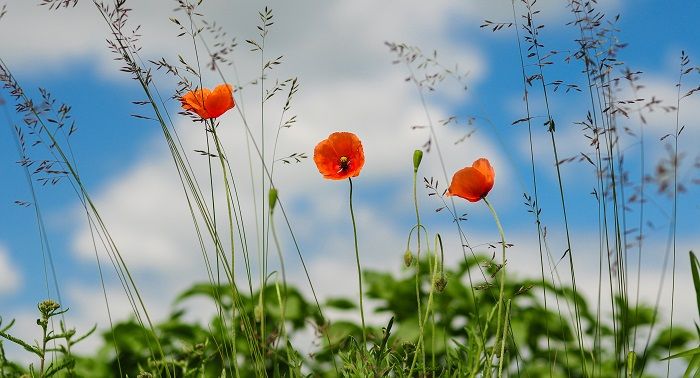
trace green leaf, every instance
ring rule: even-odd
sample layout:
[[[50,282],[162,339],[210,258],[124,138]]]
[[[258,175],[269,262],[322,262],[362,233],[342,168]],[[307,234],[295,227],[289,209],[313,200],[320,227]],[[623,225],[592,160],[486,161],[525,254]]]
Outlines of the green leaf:
[[[671,359],[682,358],[689,357],[697,355],[700,355],[700,347],[697,347],[692,349],[675,354],[665,358],[661,359],[663,361]]]
[[[0,337],[4,338],[8,340],[17,344],[29,352],[33,353],[40,357],[42,356],[42,353],[37,347],[30,345],[22,340],[11,335],[3,332],[0,332]]]
[[[353,309],[356,307],[354,302],[350,301],[349,299],[343,298],[332,298],[326,301],[326,306],[338,309],[345,310]]]
[[[687,368],[684,374],[684,377],[697,376],[700,371],[700,354],[696,354],[689,363]],[[691,374],[694,370],[695,374]]]
[[[339,321],[332,323],[328,330],[328,336],[331,342],[331,344],[336,345],[343,341],[346,337],[354,334],[359,335],[361,334],[361,330],[359,326],[350,322],[346,321]]]
[[[70,358],[57,362],[59,363],[51,363],[44,374],[42,376],[47,378],[52,376],[58,373],[63,370],[72,368],[75,364],[75,359]]]
[[[700,272],[699,274],[700,268],[700,263],[694,253],[691,250],[689,253],[690,259],[691,269],[693,280],[696,296],[696,300],[698,308],[698,313],[700,316]]]

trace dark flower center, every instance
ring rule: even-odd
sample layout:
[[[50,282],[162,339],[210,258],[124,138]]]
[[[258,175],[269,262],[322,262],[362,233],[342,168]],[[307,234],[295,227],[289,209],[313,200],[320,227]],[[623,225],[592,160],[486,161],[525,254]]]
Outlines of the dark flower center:
[[[347,170],[349,166],[349,158],[345,156],[341,156],[339,160],[340,160],[340,168],[339,172],[341,172]]]

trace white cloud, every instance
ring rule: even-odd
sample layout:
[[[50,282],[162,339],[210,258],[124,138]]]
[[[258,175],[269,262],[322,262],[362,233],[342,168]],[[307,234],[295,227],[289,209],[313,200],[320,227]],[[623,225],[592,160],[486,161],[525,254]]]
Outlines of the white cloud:
[[[516,1],[515,2],[504,1],[500,2],[471,2],[466,5],[474,15],[478,15],[479,19],[488,19],[495,22],[508,22],[512,20],[513,16],[513,3],[516,5],[516,12],[524,12],[524,2]],[[546,22],[544,23],[567,21],[575,17],[571,14],[570,5],[571,2],[565,2],[554,0],[542,0],[538,1],[529,1],[534,5],[532,9],[541,12],[536,15],[538,22]],[[604,12],[610,12],[618,8],[621,2],[618,0],[603,0],[591,5],[596,8],[596,10]]]
[[[13,293],[20,289],[23,281],[21,272],[20,270],[11,259],[11,255],[8,249],[1,244],[0,245],[0,295]]]
[[[273,31],[268,38],[268,51],[278,50],[302,66],[313,65],[315,77],[322,78],[337,74],[336,69],[359,73],[364,69],[362,62],[381,63],[387,62],[383,40],[398,38],[410,43],[429,42],[427,48],[439,48],[442,38],[432,40],[425,37],[444,32],[452,16],[460,15],[467,17],[472,14],[458,1],[442,0],[438,2],[425,3],[417,2],[411,6],[399,1],[358,3],[302,1],[298,2],[274,1],[269,4],[275,14]],[[105,43],[109,30],[92,1],[80,1],[75,8],[51,11],[30,1],[9,3],[7,16],[0,23],[0,33],[7,34],[12,33],[17,37],[8,39],[0,51],[10,65],[18,69],[43,72],[49,67],[67,68],[78,60],[97,57],[97,63],[104,66],[99,72],[114,73],[117,67]],[[133,10],[130,14],[130,27],[140,26],[142,52],[144,57],[150,59],[165,56],[175,61],[179,53],[189,60],[195,58],[189,38],[175,38],[179,31],[168,17],[175,16],[185,21],[186,16],[183,12],[171,13],[178,3],[170,0],[154,0],[128,4]],[[240,52],[249,50],[243,40],[257,37],[258,12],[264,6],[254,3],[235,4],[223,1],[205,1],[199,9],[211,21],[215,21],[238,40]],[[27,31],[27,25],[42,25]],[[327,52],[321,55],[313,52]]]

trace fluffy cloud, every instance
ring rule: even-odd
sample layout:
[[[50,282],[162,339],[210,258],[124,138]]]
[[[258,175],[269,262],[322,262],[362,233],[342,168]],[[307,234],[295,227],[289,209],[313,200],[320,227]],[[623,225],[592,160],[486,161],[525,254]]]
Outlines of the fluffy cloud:
[[[0,243],[0,295],[12,293],[21,288],[22,280],[22,275],[19,269],[10,258],[10,252]]]

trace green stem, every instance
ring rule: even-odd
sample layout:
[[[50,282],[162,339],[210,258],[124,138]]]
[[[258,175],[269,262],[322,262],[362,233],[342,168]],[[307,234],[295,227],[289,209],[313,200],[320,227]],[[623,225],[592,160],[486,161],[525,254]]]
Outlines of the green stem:
[[[504,232],[498,216],[495,210],[485,196],[483,200],[489,209],[495,221],[501,238],[502,250],[502,265],[500,268],[500,285],[498,303],[498,318],[496,337],[497,341],[501,332],[506,333],[507,319],[503,319],[503,304],[504,296],[505,276],[506,254],[506,245]],[[504,349],[502,347],[499,354],[499,361],[502,361],[504,353]],[[501,323],[502,319],[505,323],[501,331]],[[493,356],[493,351],[489,359],[490,361]]]
[[[293,377],[291,364],[292,358],[289,346],[289,337],[286,328],[286,304],[288,297],[286,274],[283,256],[278,236],[276,231],[274,219],[274,205],[271,200],[269,203],[270,207],[268,218],[275,246],[277,250],[282,278],[282,293],[280,293],[279,282],[276,285],[279,305],[280,307],[280,331],[285,341],[285,348],[287,353],[289,372],[289,377]]]
[[[353,190],[352,179],[348,178],[350,186],[349,198],[350,210],[353,228],[354,242],[356,261],[357,266],[359,287],[360,303],[360,309],[362,328],[363,345],[362,349],[364,354],[366,350],[367,341],[366,338],[366,332],[363,299],[362,276],[359,254],[358,240],[357,235],[357,230],[354,213],[353,206],[353,202],[352,198]]]
[[[482,342],[478,344],[478,351],[477,356],[480,356],[481,351],[483,348],[484,353],[488,353],[487,350],[486,340],[488,332],[488,329],[497,308],[495,307],[490,310],[490,311],[486,318],[485,326],[481,335]],[[476,377],[481,367],[480,357],[476,357],[474,365],[469,377]],[[485,371],[490,375],[491,372],[490,369]],[[485,362],[490,363],[490,359]]]
[[[434,264],[431,265],[430,280],[431,278],[431,288],[429,293],[427,305],[426,312],[423,318],[423,323],[419,324],[420,328],[423,329],[425,320],[430,316],[433,299],[434,289],[434,283],[437,277],[437,261],[438,257],[435,254],[434,260]],[[407,377],[411,377],[417,361],[418,351],[415,352],[412,361]],[[419,333],[419,339],[418,344],[423,343],[423,339],[424,337],[423,333]]]
[[[511,306],[511,299],[508,299],[506,303],[506,307],[504,323],[504,331],[502,335],[501,341],[500,352],[501,358],[499,359],[498,376],[500,378],[502,377],[502,374],[504,358],[503,359],[505,349],[506,339],[507,334],[506,329],[508,328],[509,318],[509,314]]]
[[[418,317],[420,335],[424,335],[424,330],[421,311],[420,278],[420,266],[421,262],[420,258],[421,246],[420,230],[421,224],[417,196],[417,167],[415,167],[413,177],[413,195],[416,218],[417,243],[416,268],[415,279],[416,297]],[[416,347],[420,349],[420,351],[424,369],[423,373],[425,376],[425,350],[424,343],[422,343]],[[425,340],[422,336],[420,339]]]
[[[48,319],[44,319],[41,323],[42,330],[43,334],[42,341],[42,345],[40,361],[40,365],[39,376],[42,377],[44,376],[45,359],[46,355],[47,335],[47,325]]]

